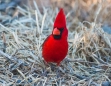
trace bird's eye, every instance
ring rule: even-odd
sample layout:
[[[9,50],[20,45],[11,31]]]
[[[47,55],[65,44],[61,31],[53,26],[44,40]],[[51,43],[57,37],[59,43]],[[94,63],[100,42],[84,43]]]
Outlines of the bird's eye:
[[[59,28],[60,32],[62,33],[64,29],[65,28]]]

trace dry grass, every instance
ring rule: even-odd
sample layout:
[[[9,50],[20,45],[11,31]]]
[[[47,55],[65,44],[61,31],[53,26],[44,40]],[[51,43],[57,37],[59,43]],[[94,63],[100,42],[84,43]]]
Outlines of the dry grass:
[[[2,24],[0,24],[0,31],[1,35],[0,42],[0,83],[1,86],[15,86],[13,85],[21,86],[25,85],[26,86],[77,86],[94,86],[101,85],[103,81],[107,81],[111,82],[111,35],[103,31],[101,24],[105,24],[104,22],[100,22],[98,18],[105,19],[107,23],[107,18],[102,16],[102,14],[105,10],[106,14],[107,14],[106,8],[102,6],[104,4],[97,4],[99,5],[96,11],[92,7],[93,13],[94,14],[90,14],[86,20],[82,22],[82,18],[78,17],[82,13],[79,13],[74,16],[71,15],[73,14],[72,10],[67,13],[67,23],[69,30],[69,36],[68,40],[69,44],[69,51],[67,57],[61,64],[59,68],[60,71],[59,76],[56,73],[57,68],[54,64],[54,69],[52,70],[50,66],[51,65],[46,66],[41,55],[41,46],[45,38],[51,33],[53,25],[53,21],[58,11],[57,7],[54,10],[50,8],[43,8],[43,13],[42,15],[36,3],[34,3],[36,10],[31,10],[27,8],[28,9],[27,11],[19,7],[20,6],[17,7],[19,11],[23,16],[6,25]],[[7,15],[4,15],[0,14],[0,17],[2,20],[11,19],[11,17]],[[44,73],[45,72],[48,74],[44,75]],[[6,50],[5,54],[4,52],[6,48]],[[92,19],[93,16],[93,21]]]

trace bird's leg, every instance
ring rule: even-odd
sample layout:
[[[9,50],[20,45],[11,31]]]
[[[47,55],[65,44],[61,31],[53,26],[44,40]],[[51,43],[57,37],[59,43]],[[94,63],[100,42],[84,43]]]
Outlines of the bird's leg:
[[[56,72],[57,78],[61,77],[61,73],[64,74],[65,74],[65,72],[62,68],[61,70],[62,66],[61,68],[60,63],[60,62],[57,63],[57,67]]]
[[[42,76],[47,76],[48,71],[47,70],[48,65],[49,67],[48,62],[44,61],[44,65],[45,63],[43,70]]]
[[[58,61],[57,66],[60,66],[60,62],[59,63]]]
[[[44,61],[44,63],[47,67],[48,66],[48,62]]]
[[[57,78],[61,77],[60,76],[60,68],[61,67],[57,66],[56,73]]]
[[[58,79],[60,76],[60,62],[57,62],[57,66],[56,73]]]
[[[51,70],[54,71],[55,69],[55,65],[54,64],[50,64]]]
[[[51,68],[49,67],[45,68],[45,69],[42,75],[46,77],[48,76],[49,75],[47,74],[51,72]]]
[[[56,73],[57,78],[61,77],[60,76],[60,71],[59,67],[60,63],[57,63],[57,67],[55,64],[50,64],[51,71]]]

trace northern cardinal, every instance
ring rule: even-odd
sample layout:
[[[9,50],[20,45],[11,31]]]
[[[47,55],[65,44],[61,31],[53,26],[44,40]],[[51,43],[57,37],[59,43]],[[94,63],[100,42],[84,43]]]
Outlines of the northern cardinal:
[[[68,43],[67,39],[68,35],[68,31],[66,25],[66,20],[64,12],[62,8],[61,8],[58,14],[57,15],[54,23],[53,28],[52,34],[47,37],[42,46],[42,55],[45,61],[48,63],[50,62],[57,63],[57,66],[59,66],[60,62],[66,57],[68,50]]]

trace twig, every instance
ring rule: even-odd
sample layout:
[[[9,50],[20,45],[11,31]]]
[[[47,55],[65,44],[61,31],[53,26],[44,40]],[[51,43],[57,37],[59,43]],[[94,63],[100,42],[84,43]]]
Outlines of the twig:
[[[6,52],[6,39],[4,31],[3,34],[3,52]]]
[[[0,50],[0,55],[1,55],[5,56],[8,60],[13,61],[15,61],[11,58],[13,57],[9,55]]]
[[[95,62],[90,62],[82,60],[72,59],[68,59],[67,57],[66,61],[71,62],[76,62],[85,63],[94,64],[98,64]]]

